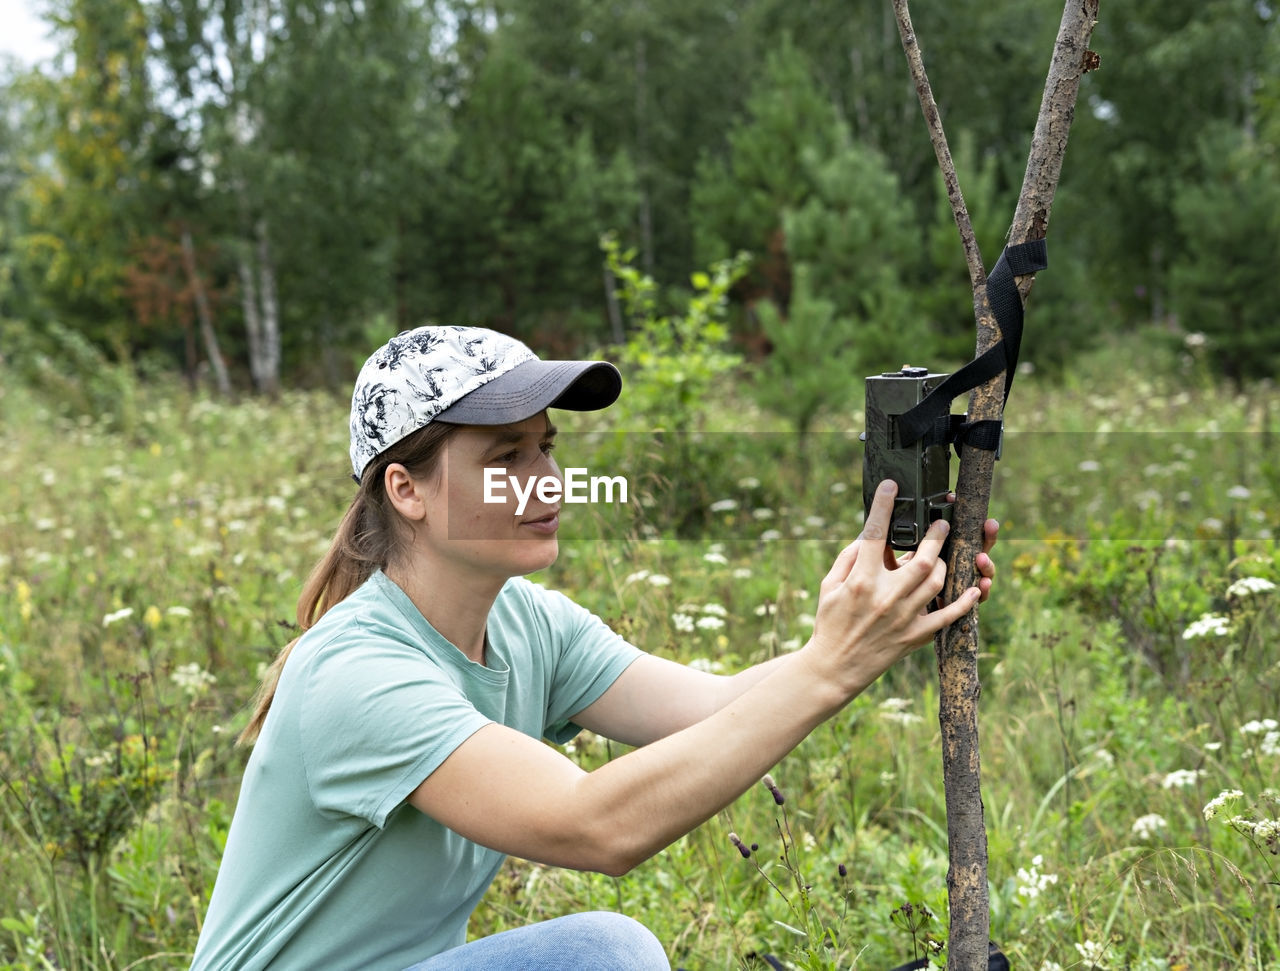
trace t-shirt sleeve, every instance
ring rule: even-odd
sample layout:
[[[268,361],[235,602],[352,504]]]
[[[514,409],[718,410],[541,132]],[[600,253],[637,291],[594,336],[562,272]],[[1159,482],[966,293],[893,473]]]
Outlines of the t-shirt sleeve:
[[[571,717],[596,701],[643,651],[625,640],[594,614],[558,592],[529,583],[526,588],[531,596],[540,601],[540,608],[550,625],[550,638],[553,649],[553,663],[545,722],[544,737],[558,744],[566,743],[581,731],[581,727],[571,721]]]
[[[360,645],[359,663],[347,663],[344,651],[332,645],[311,659],[305,673],[299,723],[305,773],[313,802],[320,812],[360,816],[381,829],[390,813],[464,741],[491,721],[477,710],[445,671],[408,645],[377,641]]]

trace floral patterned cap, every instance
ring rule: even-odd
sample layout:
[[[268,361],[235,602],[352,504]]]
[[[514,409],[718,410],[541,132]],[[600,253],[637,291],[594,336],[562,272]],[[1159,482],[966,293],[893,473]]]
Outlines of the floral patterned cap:
[[[401,333],[371,355],[359,373],[353,394],[350,423],[350,458],[357,483],[371,460],[397,442],[436,419],[461,424],[498,425],[520,422],[551,406],[584,412],[608,407],[619,396],[622,378],[614,365],[599,361],[542,361],[522,342],[490,329],[458,326],[426,326]]]

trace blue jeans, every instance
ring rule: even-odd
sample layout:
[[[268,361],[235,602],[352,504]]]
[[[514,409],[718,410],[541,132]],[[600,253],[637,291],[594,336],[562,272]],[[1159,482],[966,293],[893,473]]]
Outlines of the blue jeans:
[[[414,965],[405,971],[671,971],[662,943],[643,925],[625,915],[609,912],[587,912],[574,914],[506,931],[453,948]]]

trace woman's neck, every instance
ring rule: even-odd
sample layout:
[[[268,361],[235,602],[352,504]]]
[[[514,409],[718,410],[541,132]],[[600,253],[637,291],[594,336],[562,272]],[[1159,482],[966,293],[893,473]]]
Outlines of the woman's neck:
[[[407,568],[389,565],[383,572],[403,590],[431,626],[473,662],[485,664],[485,638],[487,617],[506,579],[494,577],[479,578],[458,570],[431,569],[421,563]]]

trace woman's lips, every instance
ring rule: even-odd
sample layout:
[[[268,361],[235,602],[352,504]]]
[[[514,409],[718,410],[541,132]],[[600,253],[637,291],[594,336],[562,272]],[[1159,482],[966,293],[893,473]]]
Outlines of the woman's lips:
[[[558,529],[559,519],[557,511],[535,520],[527,520],[521,523],[521,525],[537,532],[549,534],[553,533]]]

